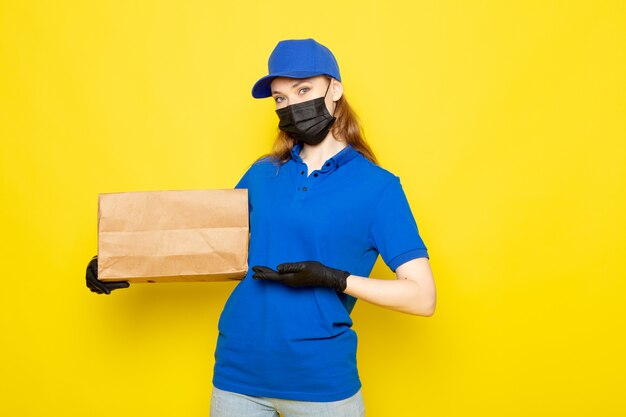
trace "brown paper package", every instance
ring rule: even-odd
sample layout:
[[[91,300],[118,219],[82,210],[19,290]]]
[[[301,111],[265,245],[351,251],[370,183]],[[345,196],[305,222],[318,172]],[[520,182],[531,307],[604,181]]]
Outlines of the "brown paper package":
[[[204,190],[183,190],[104,193],[99,194],[98,209],[98,279],[103,281],[158,282],[223,281],[242,279],[248,271],[249,223],[248,189],[208,189]]]

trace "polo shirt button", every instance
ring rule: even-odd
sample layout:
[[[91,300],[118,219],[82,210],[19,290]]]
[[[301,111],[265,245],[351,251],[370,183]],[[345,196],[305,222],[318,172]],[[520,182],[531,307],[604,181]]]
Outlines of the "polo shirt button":
[[[304,171],[301,171],[301,174],[304,174]]]
[[[316,173],[315,172],[314,177],[317,177],[319,175]]]
[[[302,187],[303,192],[304,191],[307,191],[307,187]]]
[[[326,166],[330,166],[330,163],[326,163]]]

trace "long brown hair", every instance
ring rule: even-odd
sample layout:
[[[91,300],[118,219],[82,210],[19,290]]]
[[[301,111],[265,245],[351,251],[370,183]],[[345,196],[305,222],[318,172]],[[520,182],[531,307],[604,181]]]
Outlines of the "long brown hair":
[[[337,102],[334,115],[337,119],[333,125],[331,131],[334,137],[345,139],[346,142],[357,150],[366,158],[376,165],[379,165],[378,161],[370,147],[365,140],[364,131],[359,118],[347,101],[345,91]],[[278,133],[270,152],[260,156],[255,162],[267,157],[280,166],[291,158],[291,151],[296,143],[296,141],[286,133],[278,129]],[[330,77],[326,76],[330,81],[334,80]]]

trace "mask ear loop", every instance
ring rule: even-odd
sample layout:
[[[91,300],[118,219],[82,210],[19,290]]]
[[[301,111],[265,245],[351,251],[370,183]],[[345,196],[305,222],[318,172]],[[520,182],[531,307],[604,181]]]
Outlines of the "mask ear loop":
[[[329,84],[328,86],[325,94],[324,97],[325,98],[329,89],[329,88],[332,83],[332,78],[329,78]],[[332,112],[331,117],[334,117],[334,113],[336,109],[337,105],[336,102],[333,109],[333,114]]]

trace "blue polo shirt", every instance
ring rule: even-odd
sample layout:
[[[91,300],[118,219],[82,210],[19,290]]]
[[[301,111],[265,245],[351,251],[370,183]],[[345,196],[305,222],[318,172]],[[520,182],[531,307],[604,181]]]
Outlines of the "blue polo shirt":
[[[305,401],[336,401],[353,396],[361,386],[356,363],[357,337],[350,314],[357,298],[322,286],[293,288],[279,282],[252,279],[252,266],[261,265],[275,269],[279,263],[314,260],[330,267],[348,271],[354,275],[368,277],[379,254],[391,271],[413,258],[429,257],[398,176],[371,162],[349,144],[326,161],[321,169],[310,172],[300,156],[301,142],[292,148],[290,160],[281,165],[264,158],[251,165],[234,188],[248,188],[250,225],[249,270],[244,279],[237,284],[226,302],[219,319],[213,382],[217,388],[249,395]]]

